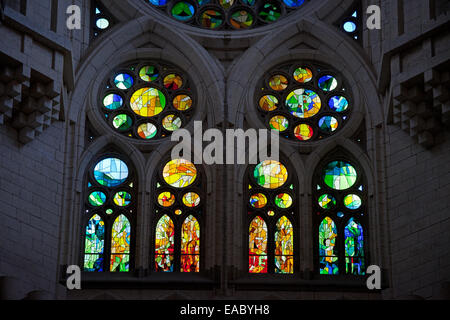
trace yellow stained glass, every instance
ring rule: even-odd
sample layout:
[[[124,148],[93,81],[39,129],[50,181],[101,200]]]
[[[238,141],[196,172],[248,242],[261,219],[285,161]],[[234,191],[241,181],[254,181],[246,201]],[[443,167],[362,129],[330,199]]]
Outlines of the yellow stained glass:
[[[167,192],[163,192],[158,195],[158,202],[161,206],[165,207],[169,207],[173,205],[175,202],[175,197],[171,192],[165,191]]]
[[[195,180],[197,176],[197,170],[194,164],[189,161],[182,159],[176,159],[168,162],[163,170],[163,177],[166,183],[167,183],[171,186],[178,188],[183,188],[188,186],[192,184]]]
[[[162,92],[155,88],[141,88],[134,93],[131,98],[130,103],[131,109],[138,115],[145,117],[152,117],[161,113],[164,109],[166,105],[166,97]]]
[[[265,188],[271,189],[275,189],[280,187],[285,184],[288,178],[288,172],[285,166],[281,163],[277,161],[271,160],[266,160],[256,166],[254,172],[254,177],[259,185]]]
[[[278,91],[282,91],[286,89],[288,85],[288,80],[285,76],[281,75],[275,75],[269,79],[269,85],[273,90]]]
[[[191,108],[193,102],[191,97],[187,95],[183,94],[179,95],[177,95],[173,100],[173,104],[174,108],[180,111],[185,111]]]

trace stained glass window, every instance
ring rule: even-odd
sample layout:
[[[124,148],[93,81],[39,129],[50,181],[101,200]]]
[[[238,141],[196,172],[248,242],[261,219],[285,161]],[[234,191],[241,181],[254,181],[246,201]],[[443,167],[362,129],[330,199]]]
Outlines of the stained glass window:
[[[343,274],[364,275],[366,266],[365,242],[363,229],[367,224],[366,188],[364,176],[355,161],[342,156],[337,159],[332,159],[322,162],[315,175],[313,200],[314,206],[314,219],[316,227],[315,241],[317,245],[317,259],[316,271],[322,275],[339,275]],[[333,155],[340,155],[338,151]]]
[[[294,250],[294,223],[297,219],[297,205],[295,199],[295,175],[293,170],[288,170],[287,162],[281,161],[265,160],[255,166],[248,167],[248,180],[245,185],[246,202],[245,207],[248,214],[247,220],[249,227],[249,252],[248,256],[249,264],[249,273],[256,274],[264,273],[283,274],[294,274],[295,261]]]
[[[197,166],[185,159],[164,160],[156,173],[155,198],[155,243],[154,266],[156,272],[201,272],[201,228],[204,217],[205,198],[203,177]]]
[[[91,10],[92,14],[92,37],[94,38],[98,36],[107,30],[112,26],[115,21],[107,10],[103,7],[99,1],[93,1]]]
[[[290,63],[286,63],[269,70],[261,80],[255,97],[255,106],[262,121],[271,129],[279,131],[281,136],[291,140],[303,142],[324,139],[335,134],[346,125],[351,115],[352,109],[352,97],[346,89],[346,82],[333,67],[305,61],[297,61]]]
[[[174,1],[160,0],[141,0],[158,9],[163,13],[168,15],[177,21],[205,29],[216,30],[239,30],[258,27],[273,23],[279,20],[284,16],[288,15],[302,7],[307,0],[285,0],[281,1],[277,0],[264,1],[248,0],[219,0],[215,1],[209,0],[186,0],[182,1],[178,0]]]
[[[361,5],[358,3],[356,6],[351,8],[351,10],[346,13],[339,22],[339,26],[341,30],[357,41],[361,41],[362,35],[361,24],[362,26],[362,14]]]
[[[103,118],[113,130],[128,137],[142,141],[147,141],[167,137],[177,130],[185,126],[190,120],[195,109],[196,96],[195,91],[191,86],[192,81],[181,69],[169,63],[161,61],[141,61],[137,62],[131,62],[118,67],[110,74],[104,82],[99,95],[98,106]]]
[[[128,162],[120,154],[112,153],[96,158],[89,168],[85,190],[86,198],[84,206],[83,218],[85,231],[84,236],[84,271],[97,272],[127,272],[131,271],[132,237],[132,232],[135,210],[136,198],[134,173]]]

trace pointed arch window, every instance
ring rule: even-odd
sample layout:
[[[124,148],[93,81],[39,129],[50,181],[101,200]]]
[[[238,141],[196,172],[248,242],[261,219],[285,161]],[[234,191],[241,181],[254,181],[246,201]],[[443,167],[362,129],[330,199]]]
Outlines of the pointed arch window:
[[[321,163],[314,177],[314,197],[313,201],[315,233],[314,240],[316,256],[315,263],[317,273],[323,275],[364,275],[367,262],[367,250],[364,237],[367,224],[366,188],[364,175],[356,162],[346,157],[336,157],[333,159],[329,159]]]
[[[295,252],[296,251],[294,226],[297,220],[297,213],[295,197],[296,187],[296,182],[294,171],[289,169],[282,162],[267,160],[249,168],[247,175],[245,203],[245,209],[247,213],[246,222],[248,229],[247,246],[248,250],[246,254],[249,262],[248,273],[262,273],[291,274],[295,272]]]
[[[155,211],[154,262],[154,270],[158,272],[201,272],[201,236],[205,215],[204,211],[206,199],[204,195],[204,177],[200,170],[191,162],[183,159],[165,160],[156,174],[155,197]]]
[[[110,153],[98,157],[91,163],[86,178],[84,211],[83,215],[84,229],[84,242],[83,261],[84,271],[93,272],[129,272],[132,267],[132,256],[133,251],[132,240],[132,234],[137,197],[136,192],[136,183],[133,170],[123,156],[115,153]]]

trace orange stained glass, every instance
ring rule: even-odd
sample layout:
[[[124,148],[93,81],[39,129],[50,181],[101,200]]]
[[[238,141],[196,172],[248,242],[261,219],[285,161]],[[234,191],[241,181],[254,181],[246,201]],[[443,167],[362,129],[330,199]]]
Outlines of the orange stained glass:
[[[110,270],[113,271],[128,272],[129,270],[130,239],[131,227],[129,220],[123,215],[120,215],[115,221],[112,228],[111,251],[111,259]]]
[[[175,202],[175,194],[174,196],[171,192],[165,191],[167,192],[163,192],[158,195],[158,202],[161,206],[165,207],[169,207],[173,205]]]
[[[293,233],[293,227],[291,222],[287,217],[283,216],[278,220],[276,228],[275,239],[275,261],[276,273],[293,273],[293,252],[294,248],[293,241],[294,240]]]
[[[168,74],[164,79],[164,86],[168,89],[174,90],[178,90],[183,84],[183,82],[182,77],[176,74]]]
[[[257,216],[251,221],[249,229],[249,273],[267,273],[267,241],[268,237],[267,230],[267,226],[265,222],[261,217]]]
[[[278,106],[279,101],[278,100],[275,96],[271,95],[266,95],[260,98],[259,105],[261,109],[268,112],[276,110]]]
[[[278,91],[282,91],[286,89],[288,85],[288,80],[285,76],[281,75],[275,75],[271,77],[269,81],[269,85],[273,90]]]
[[[179,95],[177,95],[173,100],[173,104],[174,108],[180,111],[185,111],[191,108],[191,107],[193,103],[192,99],[190,96],[183,94]]]
[[[152,117],[159,114],[165,109],[166,105],[166,97],[162,92],[155,88],[142,88],[134,92],[130,100],[130,106],[133,111],[138,115],[144,117]]]
[[[156,228],[155,241],[155,269],[158,271],[169,272],[173,271],[174,238],[175,228],[172,220],[169,216],[165,215],[159,220]]]
[[[197,170],[194,164],[187,160],[181,159],[176,159],[169,161],[166,165],[163,170],[163,177],[166,183],[174,187],[179,188],[183,188],[188,186],[192,184],[196,180],[197,174]]]
[[[199,272],[199,268],[200,240],[200,226],[196,218],[192,216],[187,217],[182,226],[181,235],[181,272]]]

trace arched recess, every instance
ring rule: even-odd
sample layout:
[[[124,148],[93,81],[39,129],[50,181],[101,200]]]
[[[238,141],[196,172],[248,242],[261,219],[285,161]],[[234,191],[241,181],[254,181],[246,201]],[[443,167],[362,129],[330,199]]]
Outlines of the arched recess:
[[[78,163],[78,167],[74,169],[76,177],[72,186],[72,197],[67,207],[69,213],[65,216],[66,222],[61,232],[64,243],[70,243],[70,245],[61,248],[61,259],[69,265],[74,264],[78,264],[81,251],[83,250],[83,232],[81,231],[83,222],[82,216],[86,200],[87,195],[85,190],[87,185],[86,176],[90,170],[94,159],[100,155],[111,153],[123,156],[133,168],[136,183],[135,188],[136,201],[134,204],[134,221],[133,232],[136,239],[134,251],[135,261],[136,265],[140,265],[140,249],[142,245],[140,240],[144,230],[141,222],[143,219],[143,204],[145,173],[145,160],[141,153],[133,146],[114,139],[114,137],[105,135],[95,140],[83,153]]]
[[[281,63],[299,60],[308,60],[327,64],[335,68],[346,79],[353,94],[355,105],[354,116],[348,125],[335,136],[342,136],[349,137],[358,129],[363,117],[367,117],[368,127],[372,127],[382,122],[383,118],[383,112],[376,88],[376,79],[373,68],[365,61],[365,52],[350,39],[332,27],[321,21],[315,21],[305,18],[300,21],[286,25],[276,32],[269,34],[248,50],[235,64],[229,72],[230,76],[228,80],[229,121],[237,126],[242,126],[245,116],[251,127],[263,127],[263,123],[254,117],[247,117],[253,112],[255,104],[254,97],[255,90],[259,89],[258,84],[259,79],[270,69]],[[320,143],[307,143],[302,143],[302,147],[308,150]]]
[[[86,272],[130,272],[135,269],[136,255],[136,237],[139,220],[139,202],[138,179],[134,166],[130,159],[117,148],[109,146],[103,149],[91,159],[84,173],[83,182],[83,189],[80,199],[80,204],[82,208],[79,213],[79,218],[81,230],[81,255],[77,263]]]
[[[233,234],[233,243],[237,243],[239,238],[242,242],[242,259],[235,266],[241,269],[241,273],[258,274],[297,274],[301,268],[300,251],[302,250],[300,241],[302,234],[300,226],[301,222],[301,202],[298,196],[299,181],[293,161],[282,155],[280,161],[260,159],[257,165],[247,165],[240,189],[244,191],[241,203],[242,209],[237,211],[242,214],[234,224],[235,234]],[[237,222],[242,220],[242,229],[236,228]]]
[[[355,225],[359,225],[363,235],[364,269],[359,275],[364,275],[368,264],[385,265],[384,241],[387,241],[384,224],[379,222],[384,219],[377,204],[379,197],[376,189],[377,185],[371,164],[367,156],[359,150],[358,146],[348,140],[340,139],[320,148],[310,155],[306,163],[311,168],[316,169],[309,171],[305,183],[312,188],[307,192],[310,196],[310,202],[308,215],[311,219],[308,226],[312,234],[312,245],[309,249],[314,255],[314,262],[311,266],[319,276],[318,268],[319,260],[318,254],[319,250],[318,232],[325,218],[329,218],[328,226],[334,225],[337,238],[334,242],[327,245],[331,252],[335,247],[336,269],[339,275],[348,274],[345,270],[346,250],[347,246],[345,240],[346,228],[352,218]],[[350,168],[344,167],[343,171],[350,175],[336,178],[324,176],[325,169],[331,164],[335,164],[337,169],[340,165],[349,164]],[[345,184],[338,187],[330,187],[331,180],[338,183],[340,179]],[[330,172],[340,172],[339,170],[330,168]]]

